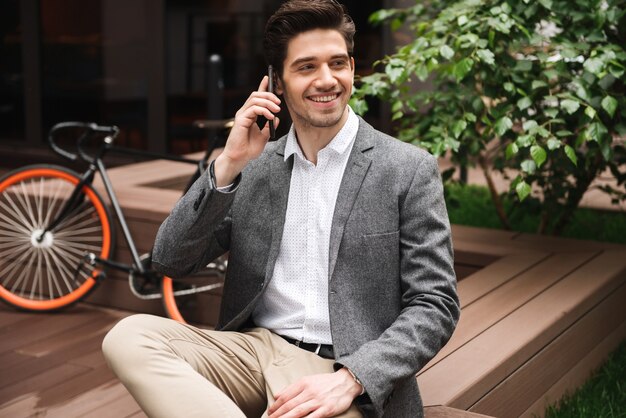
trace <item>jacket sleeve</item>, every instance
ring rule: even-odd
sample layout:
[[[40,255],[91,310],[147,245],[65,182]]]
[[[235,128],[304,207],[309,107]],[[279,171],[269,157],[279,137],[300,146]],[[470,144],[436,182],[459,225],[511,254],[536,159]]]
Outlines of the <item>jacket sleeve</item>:
[[[397,384],[410,378],[414,379],[417,372],[440,350],[450,337],[457,323],[460,313],[453,262],[450,226],[443,198],[443,190],[435,157],[428,155],[417,168],[404,199],[400,201],[400,260],[401,312],[395,321],[376,339],[363,344],[358,350],[342,358],[335,367],[347,366],[360,380],[366,391],[366,398],[356,399],[360,403],[365,403],[364,410],[368,416],[382,416]]]
[[[227,251],[230,245],[230,230],[231,224],[230,209],[235,195],[235,191],[227,193],[218,191],[211,180],[207,170],[177,203],[172,211],[159,228],[153,249],[152,260],[154,267],[160,272],[173,278],[183,277],[201,269],[214,259]]]

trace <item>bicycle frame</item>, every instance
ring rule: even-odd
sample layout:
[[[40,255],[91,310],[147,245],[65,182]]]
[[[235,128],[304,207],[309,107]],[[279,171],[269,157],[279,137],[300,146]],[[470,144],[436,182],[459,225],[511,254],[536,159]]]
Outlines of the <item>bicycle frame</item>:
[[[119,130],[115,127],[104,127],[93,124],[86,124],[75,122],[67,122],[53,126],[49,138],[50,144],[55,152],[71,160],[75,161],[78,157],[89,164],[88,169],[82,174],[80,182],[76,184],[74,191],[55,219],[42,231],[40,237],[36,240],[41,241],[47,232],[52,230],[79,204],[78,199],[80,195],[80,190],[86,185],[92,185],[96,171],[100,175],[106,193],[109,198],[111,205],[131,254],[133,264],[126,264],[106,259],[102,259],[92,254],[88,257],[90,264],[98,263],[132,274],[137,274],[145,278],[152,270],[148,270],[144,267],[111,181],[107,173],[107,168],[103,161],[104,156],[110,152],[116,152],[122,154],[161,159],[197,165],[196,171],[191,177],[184,190],[183,195],[206,168],[206,160],[216,147],[216,140],[206,149],[203,159],[195,160],[172,155],[137,150],[114,146],[113,141]],[[81,136],[77,143],[78,154],[74,154],[62,149],[55,144],[53,137],[55,131],[66,127],[84,127],[89,130]],[[95,133],[111,133],[106,136],[94,157],[89,156],[82,148],[82,143]]]

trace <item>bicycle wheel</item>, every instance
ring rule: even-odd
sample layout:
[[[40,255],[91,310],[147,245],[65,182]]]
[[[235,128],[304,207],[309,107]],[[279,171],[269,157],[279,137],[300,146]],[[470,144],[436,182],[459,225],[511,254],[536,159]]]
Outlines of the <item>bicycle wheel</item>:
[[[90,185],[83,186],[74,205],[55,228],[41,236],[45,227],[55,219],[70,197],[80,179],[76,173],[62,167],[46,165],[34,165],[12,171],[0,179],[0,298],[16,307],[28,310],[47,311],[60,309],[80,300],[97,286],[100,272],[84,262],[85,254],[92,253],[102,258],[108,258],[112,250],[113,236],[109,213],[100,196]]]
[[[221,258],[212,263],[204,270],[189,277],[177,280],[164,276],[162,280],[162,291],[164,308],[168,317],[183,323],[189,322],[206,324],[214,320],[217,313],[217,307],[221,298],[221,291],[226,265],[225,259]]]

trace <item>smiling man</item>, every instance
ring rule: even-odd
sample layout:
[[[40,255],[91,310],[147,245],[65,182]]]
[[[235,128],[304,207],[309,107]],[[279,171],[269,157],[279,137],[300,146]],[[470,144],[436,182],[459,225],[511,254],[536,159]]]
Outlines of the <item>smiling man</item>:
[[[449,339],[459,315],[449,227],[436,160],[424,151],[380,133],[354,114],[348,105],[354,76],[353,41],[355,26],[340,4],[333,0],[294,0],[284,3],[267,23],[264,41],[266,59],[276,70],[276,94],[267,91],[268,80],[266,76],[239,111],[223,152],[180,201],[158,231],[152,262],[164,273],[174,278],[188,275],[229,250],[229,262],[217,331],[208,331],[150,315],[137,315],[122,320],[106,337],[102,347],[110,366],[150,417],[373,417],[414,418],[424,414],[415,375]],[[287,136],[269,144],[269,125],[259,129],[256,121],[261,116],[278,123],[275,114],[286,105],[293,123]]]

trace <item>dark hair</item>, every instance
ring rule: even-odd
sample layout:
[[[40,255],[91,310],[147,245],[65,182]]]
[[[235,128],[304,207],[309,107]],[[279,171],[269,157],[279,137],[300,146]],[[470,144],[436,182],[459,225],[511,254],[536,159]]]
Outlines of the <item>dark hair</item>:
[[[273,66],[277,75],[282,76],[283,70],[283,64],[286,57],[288,44],[291,39],[304,32],[316,29],[330,29],[337,30],[344,38],[349,56],[353,56],[355,27],[353,20],[346,12],[344,6],[334,0],[291,0],[286,2],[271,16],[266,25],[263,43],[264,54],[268,64]]]

